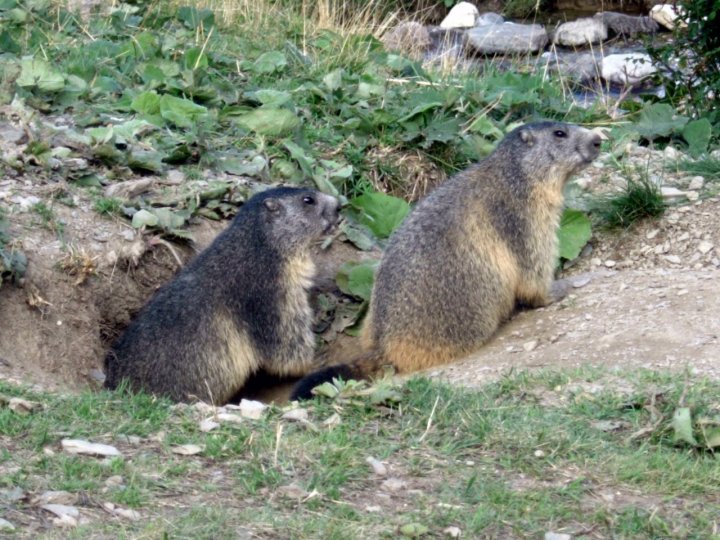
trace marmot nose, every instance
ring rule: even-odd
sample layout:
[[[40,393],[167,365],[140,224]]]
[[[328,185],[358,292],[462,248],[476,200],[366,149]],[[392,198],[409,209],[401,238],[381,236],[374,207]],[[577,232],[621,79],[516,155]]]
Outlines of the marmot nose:
[[[599,154],[601,147],[602,141],[601,137],[597,134],[593,133],[589,142],[589,147],[592,153],[596,156]]]

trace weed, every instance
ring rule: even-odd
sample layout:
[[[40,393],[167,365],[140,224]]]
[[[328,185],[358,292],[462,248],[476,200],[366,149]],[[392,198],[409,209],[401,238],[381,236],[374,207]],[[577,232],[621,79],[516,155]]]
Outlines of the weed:
[[[628,228],[638,221],[649,218],[658,218],[664,213],[666,205],[659,188],[655,182],[650,179],[646,172],[641,171],[636,175],[626,175],[627,182],[623,190],[617,193],[602,196],[592,205],[592,212],[601,224],[609,228]]]
[[[103,215],[107,215],[120,214],[122,210],[122,200],[112,197],[101,197],[95,201],[94,206],[95,211]]]
[[[62,239],[64,232],[65,224],[61,221],[57,219],[52,207],[47,205],[41,201],[32,206],[32,211],[40,217],[42,226],[55,234],[60,239]]]
[[[694,161],[684,160],[679,163],[679,169],[692,174],[703,176],[711,180],[720,180],[720,159],[711,157],[704,157]]]

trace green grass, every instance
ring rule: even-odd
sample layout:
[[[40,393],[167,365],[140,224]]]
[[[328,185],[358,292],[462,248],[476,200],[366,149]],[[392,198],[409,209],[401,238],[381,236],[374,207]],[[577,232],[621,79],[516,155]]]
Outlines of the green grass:
[[[116,198],[110,197],[101,197],[95,201],[94,207],[95,211],[103,215],[107,215],[120,214],[122,209],[122,201]]]
[[[660,218],[665,211],[666,205],[660,190],[656,183],[651,180],[646,173],[641,172],[637,174],[627,174],[627,183],[621,191],[598,197],[592,205],[592,212],[601,225],[610,228],[628,228],[637,222],[646,219]]]
[[[704,157],[694,161],[684,160],[679,163],[679,169],[688,173],[702,176],[712,180],[720,180],[720,159],[709,157]]]
[[[260,536],[282,529],[288,538],[396,538],[401,526],[416,522],[428,528],[430,537],[442,537],[444,527],[455,526],[472,538],[537,537],[549,530],[575,532],[592,531],[596,538],[710,538],[716,527],[720,469],[713,453],[672,442],[671,415],[680,404],[691,408],[695,419],[717,413],[720,383],[701,379],[684,380],[674,375],[644,371],[623,373],[588,369],[513,374],[476,390],[454,388],[424,379],[413,379],[398,390],[396,405],[372,405],[373,397],[343,393],[337,400],[320,399],[307,403],[311,427],[281,419],[282,411],[273,407],[264,419],[201,432],[197,423],[205,416],[188,407],[174,408],[168,402],[141,395],[89,393],[73,396],[34,393],[0,382],[0,395],[18,395],[44,404],[43,410],[24,417],[0,407],[0,439],[7,450],[0,454],[0,472],[0,491],[18,486],[31,496],[47,490],[64,490],[139,511],[142,519],[133,522],[96,517],[92,526],[72,530],[70,538],[91,538],[94,534],[183,538],[233,538],[241,528]],[[63,454],[59,441],[67,436],[116,445],[124,457],[107,460]],[[365,461],[370,455],[386,463],[389,477],[404,483],[396,491],[384,486]],[[205,451],[195,456],[178,456],[170,450],[175,444],[203,445]],[[25,500],[12,503],[15,512],[32,514],[33,507]],[[329,428],[321,422],[337,412],[341,422]],[[613,421],[618,429],[603,432],[595,423]],[[106,479],[120,475],[123,485],[105,488]],[[301,488],[299,498],[284,494],[291,483]],[[60,538],[65,531],[46,529],[46,538]],[[93,509],[79,505],[83,514]]]

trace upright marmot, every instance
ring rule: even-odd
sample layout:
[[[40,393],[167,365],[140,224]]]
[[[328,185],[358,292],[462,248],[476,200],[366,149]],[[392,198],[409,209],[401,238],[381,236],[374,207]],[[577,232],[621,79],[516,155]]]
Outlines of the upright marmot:
[[[105,360],[106,387],[115,388],[124,380],[134,389],[165,396],[177,401],[199,400],[224,404],[238,391],[249,376],[260,368],[279,376],[302,376],[312,370],[315,344],[308,293],[316,269],[310,255],[311,243],[329,231],[338,221],[338,202],[335,198],[309,189],[275,188],[256,195],[243,205],[231,225],[208,247],[154,295],[123,334],[112,346]]]
[[[313,387],[334,377],[368,378],[383,365],[390,364],[399,372],[409,372],[444,363],[472,352],[487,341],[518,304],[535,307],[551,303],[551,290],[558,257],[557,231],[563,204],[563,188],[571,175],[586,167],[599,153],[601,138],[587,129],[559,122],[539,122],[525,125],[510,132],[486,159],[447,181],[419,203],[392,237],[381,259],[362,336],[363,354],[347,363],[325,368],[302,379],[294,389],[293,398],[309,398]]]

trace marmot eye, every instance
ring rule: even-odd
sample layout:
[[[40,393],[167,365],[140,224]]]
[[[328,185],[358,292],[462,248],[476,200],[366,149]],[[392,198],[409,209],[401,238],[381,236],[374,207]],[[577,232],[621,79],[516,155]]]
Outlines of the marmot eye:
[[[567,136],[567,134],[565,131],[561,130],[555,130],[554,133],[555,136],[559,138],[563,138]]]
[[[316,202],[314,197],[310,196],[307,196],[303,197],[303,202],[306,204],[312,205]]]

